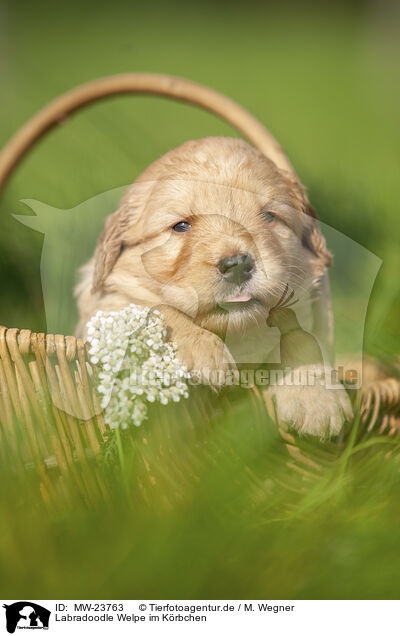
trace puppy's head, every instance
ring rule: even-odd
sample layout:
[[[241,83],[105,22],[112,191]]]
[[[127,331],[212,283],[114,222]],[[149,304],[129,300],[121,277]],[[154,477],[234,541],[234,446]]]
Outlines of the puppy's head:
[[[223,331],[227,321],[240,328],[266,316],[286,287],[303,290],[317,285],[331,259],[304,189],[294,174],[279,170],[271,160],[241,140],[226,138],[207,138],[199,141],[190,141],[171,151],[153,163],[128,190],[117,212],[108,219],[96,250],[93,290],[102,293],[116,292],[130,298],[132,302],[171,305],[191,316],[196,323],[217,333]]]

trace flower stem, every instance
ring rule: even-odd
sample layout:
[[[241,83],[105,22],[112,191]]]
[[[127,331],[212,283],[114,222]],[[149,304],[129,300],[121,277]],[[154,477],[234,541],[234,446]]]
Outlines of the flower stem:
[[[116,438],[120,465],[122,477],[123,482],[125,487],[127,486],[127,482],[126,467],[125,455],[121,435],[121,430],[119,425],[116,429]]]

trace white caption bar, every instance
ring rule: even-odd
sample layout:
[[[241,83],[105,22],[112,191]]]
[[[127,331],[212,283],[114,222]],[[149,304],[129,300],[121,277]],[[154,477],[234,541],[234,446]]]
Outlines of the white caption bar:
[[[292,633],[298,636],[335,636],[339,633],[351,634],[361,633],[365,636],[381,633],[392,633],[393,626],[398,623],[400,601],[352,601],[342,600],[318,601],[304,600],[300,601],[280,600],[210,600],[206,601],[148,600],[95,601],[91,600],[23,601],[1,601],[2,616],[0,633],[28,634],[35,629],[36,635],[45,634],[84,635],[97,634],[140,634],[146,635],[167,634],[220,634],[222,630],[229,629],[237,633],[255,629],[252,633],[282,636]]]

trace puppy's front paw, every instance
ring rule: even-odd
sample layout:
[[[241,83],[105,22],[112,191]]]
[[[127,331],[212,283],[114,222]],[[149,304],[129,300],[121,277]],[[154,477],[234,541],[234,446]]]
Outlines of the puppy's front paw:
[[[352,407],[348,396],[344,388],[329,389],[320,384],[313,386],[272,386],[268,391],[276,400],[278,414],[281,419],[290,425],[301,434],[307,434],[317,436],[322,439],[336,436],[341,430],[345,420],[349,420],[353,417]]]
[[[193,333],[177,338],[178,352],[178,357],[187,367],[192,373],[193,377],[201,383],[216,386],[223,386],[226,371],[236,369],[236,364],[228,348],[222,340],[213,333],[204,329],[194,328],[195,333]]]

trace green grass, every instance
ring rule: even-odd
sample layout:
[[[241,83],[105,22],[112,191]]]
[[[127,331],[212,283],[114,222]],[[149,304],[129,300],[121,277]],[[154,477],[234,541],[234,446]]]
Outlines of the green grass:
[[[39,491],[39,481],[34,471],[23,476],[12,468],[12,456],[1,468],[0,491],[0,569],[2,594],[13,599],[34,594],[39,598],[377,598],[397,598],[400,584],[397,554],[399,469],[396,440],[376,435],[367,436],[355,426],[337,445],[310,439],[296,440],[304,461],[292,457],[273,422],[246,389],[243,394],[214,399],[210,417],[205,418],[195,401],[190,405],[190,417],[186,405],[155,408],[148,423],[140,430],[122,433],[120,443],[114,437],[104,449],[97,478],[94,465],[77,468],[83,478],[101,479],[108,494],[106,499],[93,489],[90,505],[74,480],[49,473],[58,493],[54,501],[44,502]]]
[[[12,454],[0,467],[0,577],[3,596],[49,598],[268,598],[399,598],[399,473],[394,441],[370,440],[360,433],[330,447],[308,439],[299,442],[307,456],[324,465],[323,472],[306,478],[290,466],[290,455],[271,422],[249,400],[238,400],[227,411],[215,404],[211,422],[193,421],[193,427],[179,427],[180,414],[160,411],[142,429],[150,441],[146,447],[135,429],[130,440],[123,439],[125,471],[111,446],[101,470],[112,500],[86,504],[78,487],[60,493],[58,506],[43,503],[35,470],[22,475],[14,467]],[[71,2],[60,7],[46,2],[1,2],[0,76],[2,83],[0,145],[48,100],[83,81],[118,72],[149,71],[175,74],[205,83],[236,99],[257,116],[281,142],[296,167],[322,220],[383,259],[368,307],[364,347],[384,360],[399,352],[399,217],[398,210],[399,137],[398,116],[400,89],[395,79],[399,61],[398,28],[388,7],[377,14],[362,3],[313,6],[297,4],[277,7],[259,2],[224,4],[172,2],[146,5]],[[30,213],[20,199],[37,199],[55,208],[70,209],[100,193],[129,184],[152,159],[189,138],[232,134],[232,130],[214,117],[188,106],[147,98],[122,97],[91,107],[61,126],[33,150],[14,175],[0,201],[0,324],[46,330],[40,270],[43,235],[15,221],[11,215]],[[88,234],[73,239],[90,254],[100,221],[89,223]],[[358,298],[340,288],[337,297],[338,308],[351,314]],[[144,455],[156,478],[153,484],[144,468]]]

